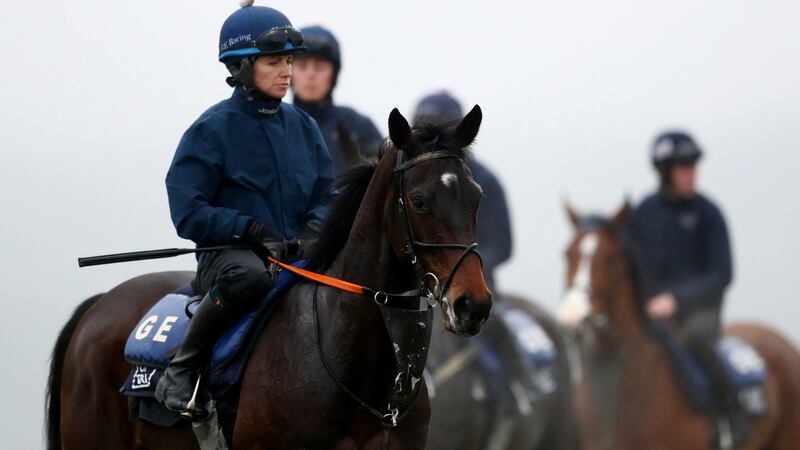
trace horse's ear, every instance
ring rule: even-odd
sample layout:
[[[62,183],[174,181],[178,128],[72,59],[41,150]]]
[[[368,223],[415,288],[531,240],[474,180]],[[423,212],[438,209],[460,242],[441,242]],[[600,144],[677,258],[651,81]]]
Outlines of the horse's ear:
[[[612,218],[612,222],[615,226],[620,227],[624,226],[627,222],[631,210],[631,206],[630,199],[626,198],[623,205]]]
[[[395,147],[399,149],[405,149],[412,143],[411,128],[405,117],[401,114],[397,108],[394,108],[391,112],[388,119],[389,133],[390,138]]]
[[[458,125],[455,131],[456,136],[462,144],[462,147],[466,147],[473,143],[478,133],[482,120],[482,111],[479,105],[475,105],[472,109],[461,121]]]
[[[563,206],[566,214],[570,222],[573,226],[577,227],[580,217],[576,211],[575,211],[567,200],[563,200]]]

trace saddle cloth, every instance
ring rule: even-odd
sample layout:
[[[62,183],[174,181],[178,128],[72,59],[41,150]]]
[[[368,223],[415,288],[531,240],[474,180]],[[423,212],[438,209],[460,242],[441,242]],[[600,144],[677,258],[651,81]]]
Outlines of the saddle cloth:
[[[146,313],[133,330],[127,340],[124,353],[125,359],[134,366],[121,391],[124,395],[146,399],[152,397],[158,380],[185,336],[191,318],[187,314],[195,309],[201,297],[195,294],[189,286],[185,286],[163,297]],[[214,346],[207,371],[206,386],[214,399],[223,399],[237,389],[247,361],[258,336],[266,324],[276,304],[275,300],[301,279],[289,271],[280,271],[274,285],[259,304],[238,319],[223,333]],[[293,264],[304,269],[308,264],[304,261]]]
[[[727,375],[731,383],[735,388],[741,404],[745,411],[752,416],[760,416],[767,413],[768,407],[763,388],[763,384],[767,376],[767,368],[763,359],[751,345],[742,339],[731,336],[724,336],[717,342],[716,347],[717,354],[726,370]],[[688,350],[682,343],[667,333],[663,337],[668,351],[675,366],[684,391],[695,408],[702,411],[709,411],[713,405],[714,391],[712,380],[701,364]]]
[[[481,334],[472,339],[479,349],[478,362],[488,374],[489,389],[496,398],[512,397],[517,396],[509,386],[517,381],[509,370],[511,363],[503,361],[502,352],[496,347],[501,346],[511,346],[528,374],[529,380],[524,385],[532,384],[533,392],[529,392],[527,396],[535,398],[552,393],[558,388],[555,373],[556,347],[539,323],[522,310],[508,307],[500,307],[495,312],[502,321],[511,336],[511,342],[496,342],[482,338]],[[510,398],[514,404],[518,403],[518,399]]]

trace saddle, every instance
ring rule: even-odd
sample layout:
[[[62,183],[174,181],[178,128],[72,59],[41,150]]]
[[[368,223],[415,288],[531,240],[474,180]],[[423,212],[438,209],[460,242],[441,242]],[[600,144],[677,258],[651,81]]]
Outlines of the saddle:
[[[131,418],[143,420],[162,426],[172,426],[180,420],[180,416],[167,410],[153,399],[153,395],[158,381],[183,340],[193,312],[202,296],[194,292],[190,286],[184,286],[160,299],[140,320],[127,339],[124,352],[125,359],[134,366],[119,392],[137,400],[132,404]],[[238,401],[238,392],[246,364],[258,337],[266,325],[280,297],[301,279],[288,271],[280,271],[272,288],[255,307],[235,321],[221,336],[214,345],[205,375],[204,384],[220,411],[235,411]],[[304,269],[307,264],[303,261],[292,265]]]
[[[744,412],[753,417],[758,417],[767,414],[768,408],[764,391],[764,382],[768,374],[766,364],[761,356],[748,342],[733,336],[724,336],[716,344],[716,353],[724,368],[730,384],[735,390]],[[684,393],[694,408],[702,412],[711,412],[715,390],[711,378],[702,365],[690,352],[681,341],[665,330],[661,330],[657,333],[664,344]]]
[[[487,375],[488,387],[493,397],[499,399],[501,404],[515,405],[519,412],[524,414],[530,404],[543,396],[553,393],[558,387],[555,371],[556,347],[539,323],[532,319],[528,313],[514,308],[502,307],[497,309],[496,313],[507,333],[497,333],[498,338],[488,338],[481,335],[471,338],[478,348],[478,363]]]

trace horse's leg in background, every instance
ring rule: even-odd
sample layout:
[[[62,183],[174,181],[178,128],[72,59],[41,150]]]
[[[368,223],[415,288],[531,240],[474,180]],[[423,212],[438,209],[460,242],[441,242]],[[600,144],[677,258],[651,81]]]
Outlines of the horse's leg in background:
[[[726,333],[743,338],[755,347],[766,363],[770,374],[766,386],[767,399],[770,406],[770,412],[767,418],[757,421],[754,430],[754,438],[765,443],[762,447],[771,450],[785,450],[796,449],[800,440],[800,354],[795,347],[779,334],[768,328],[753,324],[736,324],[726,329]]]
[[[191,273],[166,273],[146,275],[125,282],[106,294],[90,307],[78,324],[66,349],[62,373],[61,400],[61,440],[64,449],[131,449],[140,447],[140,443],[134,432],[134,427],[128,420],[128,401],[118,391],[131,369],[123,356],[124,346],[128,336],[144,313],[160,298],[191,279]]]

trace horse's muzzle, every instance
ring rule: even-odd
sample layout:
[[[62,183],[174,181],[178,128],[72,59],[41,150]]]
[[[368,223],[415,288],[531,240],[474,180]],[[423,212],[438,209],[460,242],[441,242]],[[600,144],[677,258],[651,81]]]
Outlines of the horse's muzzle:
[[[468,294],[463,294],[453,301],[452,306],[456,322],[453,326],[455,332],[462,335],[471,336],[478,334],[482,326],[488,319],[492,305],[492,295],[490,292],[485,300],[477,300]]]

